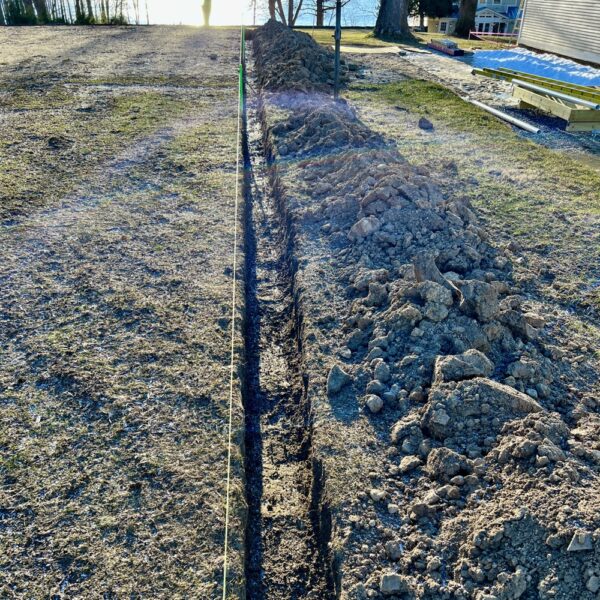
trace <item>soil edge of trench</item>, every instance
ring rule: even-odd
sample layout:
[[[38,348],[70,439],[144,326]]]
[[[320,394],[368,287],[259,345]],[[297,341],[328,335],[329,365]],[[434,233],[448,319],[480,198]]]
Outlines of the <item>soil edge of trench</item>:
[[[325,471],[322,462],[316,454],[312,443],[313,435],[313,409],[308,389],[309,377],[305,369],[304,344],[304,317],[297,282],[298,263],[295,252],[296,236],[294,220],[286,204],[286,191],[280,177],[274,156],[273,144],[270,136],[265,101],[262,91],[258,86],[252,89],[252,110],[248,111],[248,81],[247,56],[252,56],[249,51],[243,60],[242,77],[243,90],[241,136],[243,168],[242,192],[244,203],[243,207],[244,287],[245,305],[243,327],[245,365],[243,371],[242,396],[245,412],[251,400],[252,388],[251,379],[258,376],[252,365],[247,362],[253,351],[250,328],[254,327],[252,320],[257,318],[256,311],[256,257],[258,241],[253,221],[252,160],[249,131],[249,121],[259,129],[266,170],[268,192],[273,201],[277,218],[284,237],[284,252],[282,258],[286,264],[286,270],[290,279],[294,324],[293,330],[300,360],[300,366],[303,385],[302,401],[308,408],[307,420],[308,458],[312,475],[309,508],[311,523],[319,555],[318,559],[327,594],[322,600],[333,600],[339,597],[341,589],[341,576],[338,563],[331,548],[332,536],[332,520],[331,509],[324,496]],[[249,530],[252,526],[251,511],[247,510],[245,545],[246,552],[245,563],[248,571]],[[245,437],[244,468],[247,481],[250,467],[248,463],[248,445]],[[245,590],[249,588],[248,575],[246,571]]]

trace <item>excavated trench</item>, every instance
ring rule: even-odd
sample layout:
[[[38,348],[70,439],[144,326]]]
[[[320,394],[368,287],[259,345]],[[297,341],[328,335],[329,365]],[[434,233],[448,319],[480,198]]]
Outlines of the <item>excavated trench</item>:
[[[245,210],[244,214],[246,297],[245,341],[246,367],[244,402],[246,418],[245,449],[246,492],[248,507],[246,542],[246,596],[253,600],[267,599],[298,600],[311,598],[323,600],[333,597],[327,557],[329,536],[322,526],[328,521],[321,512],[321,482],[312,454],[311,408],[307,399],[302,370],[301,315],[294,294],[293,234],[278,189],[275,172],[271,165],[262,123],[260,95],[247,86],[250,95],[245,108],[243,133]]]

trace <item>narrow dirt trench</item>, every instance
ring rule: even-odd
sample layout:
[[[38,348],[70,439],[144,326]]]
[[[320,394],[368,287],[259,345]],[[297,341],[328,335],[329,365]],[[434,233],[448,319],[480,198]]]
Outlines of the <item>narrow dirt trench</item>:
[[[257,108],[258,99],[249,86],[250,95],[244,121],[245,202],[246,312],[245,344],[246,360],[245,408],[246,412],[245,461],[248,513],[246,559],[247,598],[254,600],[298,600],[311,598],[323,600],[332,596],[325,566],[323,546],[313,508],[316,503],[311,452],[310,408],[306,399],[301,367],[301,343],[299,333],[299,318],[293,295],[293,265],[288,230],[271,189]]]

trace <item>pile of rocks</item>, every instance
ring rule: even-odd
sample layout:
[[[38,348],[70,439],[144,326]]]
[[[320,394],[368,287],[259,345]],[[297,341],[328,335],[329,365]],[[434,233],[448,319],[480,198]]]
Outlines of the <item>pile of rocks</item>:
[[[304,109],[277,116],[269,132],[276,157],[295,156],[293,215],[313,236],[320,235],[337,259],[340,286],[348,290],[338,347],[339,360],[329,372],[327,394],[338,403],[358,393],[366,419],[390,435],[377,485],[359,497],[346,516],[353,529],[343,552],[344,584],[348,599],[377,597],[506,599],[521,598],[599,599],[600,519],[598,416],[576,404],[576,397],[568,388],[569,372],[556,361],[557,352],[544,336],[545,319],[531,309],[511,283],[511,264],[504,254],[492,246],[473,209],[465,201],[442,195],[434,172],[408,164],[394,146],[370,132],[347,106],[307,100]],[[280,40],[297,34],[280,32],[277,36],[262,35],[257,62],[259,81],[268,88],[281,90],[284,82],[271,78],[280,68]],[[304,86],[309,87],[321,71],[313,72],[310,60],[302,64],[308,72]],[[268,41],[277,40],[272,53]]]

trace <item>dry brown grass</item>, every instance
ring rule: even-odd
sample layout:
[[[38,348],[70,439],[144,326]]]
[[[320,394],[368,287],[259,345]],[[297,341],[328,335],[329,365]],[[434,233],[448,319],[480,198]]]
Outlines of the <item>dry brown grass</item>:
[[[237,38],[227,32],[153,28],[149,30],[32,30],[2,33],[4,46],[38,44],[33,60],[17,61],[10,55],[0,81],[0,115],[6,124],[0,138],[0,160],[9,167],[0,175],[0,347],[0,596],[8,598],[207,598],[216,596],[222,575],[231,284],[237,93]],[[240,456],[242,418],[236,391],[232,535],[232,593],[242,578],[243,501]],[[216,62],[208,58],[209,50],[221,54]]]

